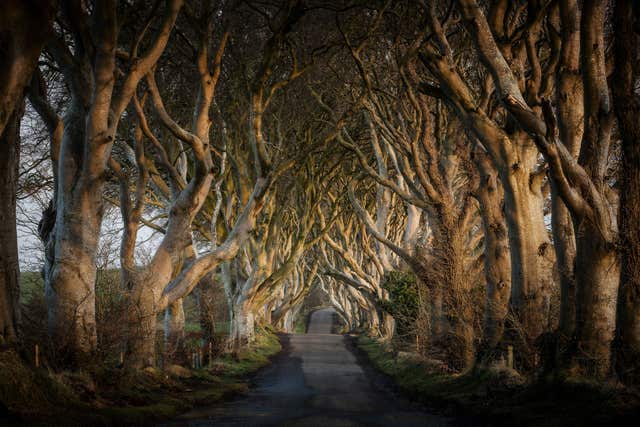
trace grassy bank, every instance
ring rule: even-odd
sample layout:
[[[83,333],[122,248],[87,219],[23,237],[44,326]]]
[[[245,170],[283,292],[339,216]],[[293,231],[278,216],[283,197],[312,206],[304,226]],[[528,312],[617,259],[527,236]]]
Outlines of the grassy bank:
[[[505,369],[479,369],[463,375],[456,375],[444,372],[436,362],[425,360],[407,353],[395,353],[371,338],[359,336],[356,344],[366,355],[374,367],[391,378],[403,394],[412,399],[433,407],[439,408],[450,414],[467,415],[481,424],[504,426],[535,426],[554,427],[558,426],[636,425],[640,415],[640,395],[637,390],[630,390],[614,384],[606,385],[572,381],[546,381],[528,382],[514,371]]]
[[[272,329],[259,329],[256,342],[235,356],[225,355],[215,360],[210,367],[194,370],[173,365],[163,370],[151,368],[130,374],[120,369],[96,369],[90,373],[52,373],[45,370],[28,368],[14,351],[0,351],[0,424],[6,425],[125,426],[143,426],[170,419],[196,406],[209,405],[248,389],[250,375],[270,363],[270,358],[281,350],[279,340]]]

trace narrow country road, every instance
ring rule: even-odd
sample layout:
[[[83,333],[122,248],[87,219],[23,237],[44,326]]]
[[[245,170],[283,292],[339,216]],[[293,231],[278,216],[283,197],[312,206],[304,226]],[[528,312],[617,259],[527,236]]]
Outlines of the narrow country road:
[[[335,313],[331,308],[314,312],[311,317],[307,334],[291,334],[283,338],[284,351],[275,359],[273,364],[259,373],[255,379],[255,386],[248,395],[233,401],[190,412],[171,425],[175,427],[216,426],[352,426],[445,426],[454,425],[452,420],[439,415],[427,413],[390,393],[375,386],[355,356],[347,347],[345,337],[331,333]]]

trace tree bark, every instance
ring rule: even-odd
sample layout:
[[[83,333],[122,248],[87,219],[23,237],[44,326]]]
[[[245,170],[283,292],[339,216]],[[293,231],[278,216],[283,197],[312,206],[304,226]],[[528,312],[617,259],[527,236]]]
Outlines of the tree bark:
[[[616,311],[616,302],[620,277],[620,262],[615,245],[618,230],[615,218],[615,204],[608,200],[609,187],[606,174],[613,119],[606,73],[604,37],[604,27],[607,6],[602,2],[586,0],[583,5],[581,25],[581,39],[582,73],[584,88],[584,131],[579,159],[580,164],[588,175],[592,184],[597,191],[595,199],[589,200],[591,209],[597,213],[583,217],[575,216],[574,223],[577,227],[576,238],[576,281],[579,285],[577,291],[577,314],[575,347],[571,353],[574,364],[581,374],[601,379],[610,373],[611,347],[614,335]]]
[[[23,113],[24,93],[36,66],[38,58],[49,34],[50,22],[55,12],[56,4],[50,0],[41,0],[30,3],[19,0],[8,0],[3,3],[0,18],[0,84],[0,199],[2,203],[0,210],[0,343],[15,344],[18,338],[19,308],[19,270],[17,246],[16,217],[16,198],[18,178],[20,121]]]
[[[19,298],[20,290],[20,275],[18,255],[16,220],[16,198],[18,182],[18,169],[20,153],[20,125],[22,114],[21,109],[15,109],[0,135],[0,202],[0,254],[0,345],[14,345],[18,342],[19,334],[20,312]]]
[[[640,384],[640,120],[640,98],[634,89],[640,76],[638,45],[639,39],[637,27],[639,23],[640,4],[636,1],[617,1],[615,11],[615,68],[612,84],[614,105],[618,120],[618,126],[622,139],[622,163],[620,169],[620,205],[619,216],[621,248],[621,272],[617,308],[617,326],[615,350],[615,370],[623,381],[629,384]]]
[[[139,369],[156,365],[156,340],[157,312],[153,295],[152,290],[143,286],[136,286],[130,296],[130,304],[128,310],[128,321],[127,348],[125,364],[128,368]]]
[[[78,366],[92,359],[97,343],[95,319],[95,260],[103,213],[103,192],[107,177],[106,172],[121,117],[129,104],[141,79],[149,72],[163,52],[182,4],[182,0],[167,0],[162,21],[155,38],[151,40],[145,53],[138,57],[118,84],[116,94],[116,53],[118,42],[117,1],[96,2],[90,12],[79,3],[65,4],[64,15],[70,26],[61,25],[57,43],[49,44],[48,49],[68,83],[71,101],[64,118],[64,129],[57,166],[55,212],[55,226],[46,236],[45,247],[50,248],[50,261],[45,272],[45,297],[48,309],[49,334],[58,357],[68,366]],[[74,39],[73,50],[65,44],[68,39]],[[135,303],[146,309],[146,302],[135,299]],[[90,21],[92,26],[83,25],[83,20]]]
[[[196,295],[199,311],[199,320],[205,344],[211,343],[215,343],[216,339],[215,332],[215,325],[216,321],[214,287],[218,285],[213,277],[213,273],[210,273],[203,279],[196,289]]]
[[[614,335],[616,311],[616,303],[619,279],[619,261],[616,253],[605,243],[596,237],[600,231],[586,222],[578,231],[578,235],[591,236],[577,239],[576,280],[578,284],[576,299],[577,303],[576,334],[575,348],[571,351],[574,362],[582,375],[602,378],[610,372],[611,343]]]
[[[165,363],[175,360],[180,360],[185,348],[185,316],[183,299],[179,299],[165,309],[164,326],[164,343]]]
[[[555,95],[557,106],[559,137],[574,158],[578,158],[583,132],[582,122],[584,113],[582,80],[580,74],[580,12],[576,0],[562,0],[559,5],[560,21],[562,30],[559,66],[556,76],[557,82]],[[561,294],[559,328],[559,357],[564,351],[568,340],[572,339],[575,330],[576,314],[576,290],[575,267],[576,246],[574,226],[570,211],[564,203],[556,181],[551,179],[552,221],[553,238],[557,256],[557,267],[560,278]]]
[[[544,199],[535,173],[538,156],[538,152],[532,140],[521,132],[508,134],[484,112],[466,83],[457,72],[450,51],[441,51],[433,48],[421,56],[421,60],[439,81],[447,101],[465,126],[473,132],[487,150],[497,171],[503,186],[511,260],[511,302],[519,324],[518,334],[528,342],[534,342],[547,327],[548,295],[553,283],[553,269],[555,257],[546,229],[543,214]],[[441,29],[436,34],[441,42],[448,46]]]
[[[516,147],[512,161],[506,162],[499,169],[505,196],[505,216],[507,220],[512,273],[511,286],[511,302],[522,330],[516,332],[531,344],[547,329],[549,308],[549,294],[553,284],[553,270],[555,255],[544,222],[543,209],[544,199],[539,188],[534,187],[533,172],[536,166],[538,151],[530,141]]]
[[[245,298],[240,298],[235,301],[231,310],[229,345],[232,352],[237,352],[246,345],[253,342],[255,338],[255,319],[250,302]]]
[[[480,211],[483,221],[484,237],[485,275],[487,283],[483,334],[481,348],[478,356],[480,360],[491,357],[492,353],[503,337],[505,322],[508,311],[511,288],[511,263],[505,218],[503,208],[504,201],[502,188],[496,172],[485,155],[479,154],[474,157],[480,176],[480,181],[477,193],[477,198],[480,204]]]
[[[434,263],[436,270],[436,279],[440,279],[436,285],[442,287],[443,302],[442,315],[447,319],[450,326],[446,332],[446,342],[444,348],[448,355],[448,360],[455,369],[462,371],[472,368],[475,360],[474,305],[471,292],[471,281],[467,273],[465,262],[469,257],[466,246],[466,234],[470,231],[454,226],[446,226],[440,231],[434,226]],[[432,322],[438,322],[437,317]]]
[[[49,34],[50,23],[57,6],[55,1],[49,0],[35,0],[31,2],[26,2],[22,0],[5,0],[2,5],[2,13],[0,17],[0,77],[0,135],[4,134],[4,128],[14,117],[14,110],[19,109],[24,99],[24,90],[30,80],[37,63],[38,58]],[[34,31],[37,27],[38,31]]]

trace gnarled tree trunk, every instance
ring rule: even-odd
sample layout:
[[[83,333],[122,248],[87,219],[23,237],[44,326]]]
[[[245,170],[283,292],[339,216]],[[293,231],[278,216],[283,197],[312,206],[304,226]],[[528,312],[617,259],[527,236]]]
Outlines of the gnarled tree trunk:
[[[484,237],[484,255],[485,275],[487,283],[483,334],[480,351],[478,355],[479,360],[492,357],[491,353],[499,343],[503,337],[505,322],[508,312],[511,287],[511,263],[508,240],[503,208],[503,191],[496,172],[485,155],[479,154],[474,157],[480,176],[480,180],[477,192],[477,198],[481,207],[480,211],[483,223]]]

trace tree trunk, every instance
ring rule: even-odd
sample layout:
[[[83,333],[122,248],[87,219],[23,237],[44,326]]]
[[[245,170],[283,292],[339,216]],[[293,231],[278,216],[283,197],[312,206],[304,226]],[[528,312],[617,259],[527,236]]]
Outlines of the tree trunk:
[[[20,314],[19,296],[20,292],[20,275],[18,257],[16,221],[16,199],[18,180],[18,170],[20,151],[20,125],[22,114],[22,107],[15,110],[4,129],[0,134],[0,202],[0,254],[0,345],[14,345],[18,341]]]
[[[64,119],[64,131],[61,143],[57,169],[55,212],[55,223],[50,233],[40,233],[45,239],[44,244],[48,251],[44,273],[45,289],[45,298],[48,314],[48,333],[56,359],[66,366],[76,367],[92,360],[97,346],[95,314],[96,255],[103,214],[103,193],[105,177],[90,178],[82,173],[87,162],[89,146],[86,124],[88,119],[85,112],[89,107],[89,99],[75,99]],[[91,78],[83,74],[86,80]]]
[[[615,251],[599,238],[600,231],[585,221],[578,230],[576,263],[577,301],[576,341],[572,352],[574,363],[579,370],[581,374],[598,378],[604,378],[610,371],[611,346],[614,334],[616,317],[616,304],[620,269],[618,257]]]
[[[4,135],[4,128],[15,118],[14,111],[21,108],[24,97],[24,91],[30,80],[43,47],[47,39],[51,27],[50,22],[56,10],[56,2],[49,0],[36,0],[29,2],[22,0],[3,0],[2,5],[2,12],[0,19],[0,135]]]
[[[165,309],[164,326],[164,343],[165,363],[172,361],[179,361],[185,350],[185,317],[183,299],[179,299],[171,304]]]
[[[622,160],[620,182],[620,205],[619,216],[621,247],[621,278],[618,299],[618,308],[616,340],[616,371],[622,380],[629,384],[640,384],[640,121],[640,98],[634,89],[640,76],[637,49],[639,38],[636,28],[639,22],[640,5],[636,2],[621,2],[616,2],[615,17],[615,69],[612,88],[619,129],[622,137]],[[630,52],[629,46],[635,46],[635,55]]]
[[[392,340],[395,334],[395,320],[392,315],[386,312],[382,311],[381,313],[382,321],[382,325],[381,327],[383,340],[388,341]]]
[[[292,310],[288,310],[284,317],[282,321],[282,327],[284,332],[288,333],[292,333],[294,330],[294,323],[295,313],[293,309]]]
[[[557,267],[560,279],[560,303],[559,336],[560,354],[566,342],[572,338],[575,331],[576,311],[576,292],[575,265],[576,248],[575,235],[573,223],[570,213],[558,193],[555,185],[552,180],[552,225],[554,244],[556,250],[557,262]]]
[[[443,285],[440,283],[430,286],[428,291],[429,297],[426,301],[429,305],[429,309],[424,311],[429,312],[430,336],[425,340],[432,342],[441,342],[442,339],[447,329],[446,320],[444,314],[444,304]]]
[[[580,72],[580,8],[575,0],[565,0],[559,3],[559,15],[562,29],[561,40],[560,62],[556,76],[557,81],[555,93],[557,107],[559,138],[574,158],[578,159],[583,135],[584,96],[582,79]],[[557,258],[557,268],[560,280],[560,306],[559,333],[555,359],[554,363],[565,364],[559,359],[566,353],[566,349],[575,332],[576,312],[576,295],[575,262],[576,250],[575,229],[570,211],[562,200],[557,181],[551,178],[552,225],[553,237]]]
[[[434,245],[437,269],[436,276],[440,281],[444,297],[443,315],[448,319],[450,327],[448,328],[445,349],[449,355],[448,359],[457,370],[464,371],[472,367],[475,360],[474,304],[471,292],[471,281],[464,266],[469,257],[466,246],[466,235],[468,231],[454,226],[445,226],[435,237]],[[436,226],[433,232],[437,232]]]
[[[483,223],[484,237],[484,252],[485,274],[487,284],[483,334],[481,348],[477,359],[491,358],[493,351],[502,339],[504,331],[505,320],[507,316],[511,289],[511,263],[505,218],[503,208],[504,199],[501,185],[497,177],[497,173],[485,156],[476,155],[475,159],[480,175],[480,181],[477,193],[477,197],[481,207],[480,211]]]
[[[633,384],[640,384],[640,142],[640,138],[636,137],[634,141],[624,141],[623,167],[624,175],[621,187],[620,226],[622,254],[621,258],[622,266],[621,278],[618,301],[616,361],[616,369],[623,381]],[[638,114],[634,120],[638,127]]]
[[[21,0],[5,0],[2,5],[2,12],[0,16],[0,200],[2,205],[0,209],[0,343],[14,344],[18,337],[19,309],[19,273],[16,225],[16,199],[18,175],[20,122],[23,114],[24,92],[37,65],[38,58],[49,34],[50,24],[56,8],[54,2],[49,0],[37,0],[29,3]]]
[[[73,365],[89,360],[96,349],[97,341],[95,317],[95,285],[96,273],[95,260],[102,219],[102,185],[90,185],[79,182],[75,194],[65,194],[65,189],[58,192],[57,214],[55,233],[55,251],[53,264],[50,273],[45,275],[45,298],[48,310],[49,333],[58,357]]]
[[[216,321],[214,287],[216,284],[211,273],[203,279],[196,289],[196,295],[199,311],[199,321],[203,335],[203,339],[206,344],[215,342],[215,325]]]
[[[518,318],[514,319],[519,326],[515,333],[526,342],[533,343],[548,327],[549,296],[553,285],[553,271],[555,256],[544,222],[543,209],[544,200],[539,187],[534,187],[533,172],[536,166],[538,153],[534,145],[529,142],[526,146],[520,145],[516,156],[510,161],[506,162],[508,166],[501,167],[499,171],[504,190],[505,208],[505,216],[507,220],[512,273],[511,280],[511,303]]]
[[[366,310],[366,314],[368,326],[368,329],[374,336],[381,337],[383,336],[381,329],[379,313],[377,309],[374,304],[367,300],[367,307],[361,307]]]
[[[131,296],[131,301],[128,312],[129,319],[128,320],[129,324],[127,340],[127,353],[126,364],[128,368],[139,369],[156,365],[156,327],[157,323],[156,318],[157,313],[151,289],[147,289],[141,286],[135,288]]]
[[[233,352],[237,352],[244,346],[253,342],[255,338],[255,318],[251,308],[247,299],[241,297],[240,301],[236,301],[232,307],[230,323],[229,347]]]

